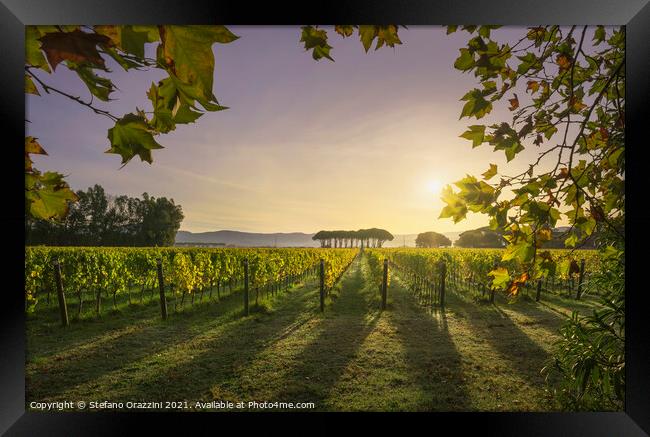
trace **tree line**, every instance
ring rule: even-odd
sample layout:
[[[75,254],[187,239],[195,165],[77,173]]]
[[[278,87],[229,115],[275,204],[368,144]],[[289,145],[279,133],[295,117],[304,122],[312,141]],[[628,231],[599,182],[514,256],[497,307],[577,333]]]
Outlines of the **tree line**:
[[[500,229],[494,230],[487,227],[466,231],[460,234],[458,240],[455,241],[454,246],[465,248],[505,248],[509,241],[504,236],[510,234]],[[553,228],[551,231],[551,238],[541,243],[541,247],[545,249],[561,249],[569,247],[565,242],[570,237],[568,228]],[[583,249],[594,249],[598,247],[600,233],[596,231],[578,245]]]
[[[416,247],[421,248],[430,248],[445,247],[453,245],[450,239],[444,235],[436,232],[431,231],[418,234],[418,235],[415,241]]]
[[[362,229],[354,231],[348,230],[336,230],[332,231],[322,230],[316,233],[311,239],[315,241],[319,241],[322,248],[333,248],[372,247],[382,247],[383,243],[387,241],[391,241],[395,238],[391,233],[383,229],[372,228],[370,229]]]
[[[123,195],[116,196],[107,194],[99,184],[84,190],[77,191],[78,202],[70,204],[70,209],[65,218],[59,221],[43,220],[27,217],[26,222],[26,245],[93,246],[169,246],[174,244],[176,234],[184,217],[181,206],[175,204],[173,200],[162,197],[156,198],[145,193],[140,198]]]

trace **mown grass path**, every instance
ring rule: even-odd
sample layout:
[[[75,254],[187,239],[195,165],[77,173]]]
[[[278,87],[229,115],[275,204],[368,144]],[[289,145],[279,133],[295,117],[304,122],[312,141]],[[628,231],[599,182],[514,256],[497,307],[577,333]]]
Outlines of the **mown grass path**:
[[[262,303],[249,317],[241,317],[241,293],[224,296],[219,304],[202,304],[161,322],[155,302],[126,308],[99,321],[80,321],[63,330],[51,321],[28,320],[27,400],[143,401],[188,400],[192,406],[196,400],[314,402],[316,410],[433,411],[521,411],[553,409],[544,396],[544,382],[540,373],[563,318],[567,303],[554,298],[544,305],[524,299],[513,305],[498,300],[496,305],[480,304],[452,291],[448,295],[445,313],[419,306],[397,277],[389,287],[387,311],[380,312],[377,288],[368,286],[366,260],[362,257],[355,260],[332,293],[324,314],[319,313],[317,282],[312,279]]]

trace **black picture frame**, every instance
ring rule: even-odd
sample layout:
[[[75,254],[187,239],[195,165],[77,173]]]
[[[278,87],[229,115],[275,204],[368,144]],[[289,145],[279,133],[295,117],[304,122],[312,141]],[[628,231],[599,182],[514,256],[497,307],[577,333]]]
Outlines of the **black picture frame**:
[[[650,0],[503,0],[498,1],[422,0],[375,0],[332,2],[318,0],[308,3],[270,2],[255,4],[239,1],[135,0],[0,0],[0,91],[0,116],[6,122],[3,134],[5,165],[3,175],[11,197],[0,215],[0,221],[7,236],[2,264],[4,288],[0,305],[1,340],[0,365],[0,432],[9,435],[119,435],[144,429],[170,431],[191,426],[200,433],[226,432],[225,420],[246,429],[257,423],[266,428],[282,422],[293,421],[296,415],[266,414],[251,421],[239,414],[234,415],[138,413],[55,413],[25,412],[25,323],[23,295],[24,235],[16,230],[24,229],[24,189],[19,145],[23,141],[25,105],[24,84],[24,26],[31,24],[275,24],[342,23],[459,24],[473,23],[514,25],[563,24],[626,25],[627,114],[626,135],[631,147],[627,155],[626,188],[629,196],[626,228],[632,237],[627,246],[626,273],[627,281],[626,392],[625,411],[617,413],[435,413],[396,415],[361,415],[364,419],[381,428],[390,423],[402,427],[417,419],[428,433],[447,428],[460,435],[469,429],[502,436],[641,436],[650,434],[650,333],[648,297],[643,275],[650,217],[643,205],[647,200],[644,168],[648,162],[648,100],[650,93]],[[304,431],[328,429],[331,422],[320,415],[308,415]]]

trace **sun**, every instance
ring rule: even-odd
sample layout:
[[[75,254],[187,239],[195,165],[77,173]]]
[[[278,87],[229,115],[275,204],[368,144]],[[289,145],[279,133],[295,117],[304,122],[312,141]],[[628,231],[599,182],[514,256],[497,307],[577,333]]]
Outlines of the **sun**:
[[[443,186],[443,185],[440,181],[436,180],[432,180],[428,181],[426,186],[428,191],[434,194],[439,194]]]

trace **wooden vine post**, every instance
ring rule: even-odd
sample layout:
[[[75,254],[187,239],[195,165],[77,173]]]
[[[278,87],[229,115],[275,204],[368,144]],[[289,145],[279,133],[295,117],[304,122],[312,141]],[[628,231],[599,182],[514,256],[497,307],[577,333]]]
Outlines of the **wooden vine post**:
[[[445,286],[446,268],[446,264],[443,260],[441,264],[440,279],[440,304],[441,308],[444,308],[445,302]]]
[[[324,312],[325,297],[324,280],[324,274],[325,276],[324,267],[324,260],[320,259],[319,269],[320,283],[320,312]]]
[[[249,265],[248,258],[243,259],[244,273],[244,313],[247,317],[249,314]]]
[[[490,290],[490,294],[489,301],[490,303],[494,303],[495,295],[495,289],[493,285],[491,285]],[[498,266],[498,262],[494,262],[493,266],[493,270],[497,270],[496,269]]]
[[[383,264],[383,273],[382,290],[382,294],[381,309],[384,310],[386,309],[387,292],[388,272],[388,259],[384,259]]]
[[[538,302],[540,301],[541,294],[542,288],[542,281],[540,278],[537,282],[537,286],[536,297],[535,301]]]
[[[165,288],[163,272],[162,265],[162,260],[158,258],[157,263],[157,271],[159,286],[159,290],[161,310],[161,315],[163,320],[166,320],[168,316],[167,309],[167,305],[165,295]]]
[[[581,259],[579,274],[577,291],[576,298],[577,299],[579,300],[581,296],[582,292],[584,276],[585,264],[585,259]]]
[[[62,282],[61,269],[60,264],[58,260],[54,260],[54,270],[57,292],[59,306],[62,325],[64,326],[68,326],[69,322],[67,309],[64,291]]]

